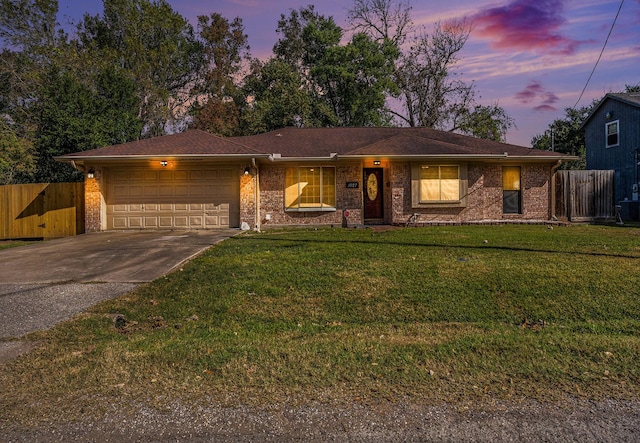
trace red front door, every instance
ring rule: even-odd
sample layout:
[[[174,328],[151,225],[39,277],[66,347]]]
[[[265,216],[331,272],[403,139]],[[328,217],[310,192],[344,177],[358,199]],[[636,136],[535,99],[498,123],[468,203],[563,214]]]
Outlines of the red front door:
[[[364,171],[363,183],[364,201],[364,216],[365,222],[374,223],[378,222],[379,223],[384,221],[383,190],[383,168],[366,168]]]

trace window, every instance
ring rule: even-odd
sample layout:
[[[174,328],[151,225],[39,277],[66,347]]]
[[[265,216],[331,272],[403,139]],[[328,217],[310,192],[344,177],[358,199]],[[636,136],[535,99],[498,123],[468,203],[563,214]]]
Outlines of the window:
[[[466,207],[467,172],[466,164],[453,165],[451,164],[412,164],[412,208],[445,207]]]
[[[335,167],[294,167],[286,169],[285,209],[289,211],[335,211],[336,202]]]
[[[503,167],[502,176],[503,174],[503,214],[521,214],[522,205],[521,204],[521,168],[518,166],[509,166],[507,167]]]
[[[619,144],[619,120],[607,123],[606,124],[606,148],[620,145]]]
[[[458,201],[460,197],[459,170],[459,166],[429,165],[422,165],[420,175],[420,202],[437,201]]]

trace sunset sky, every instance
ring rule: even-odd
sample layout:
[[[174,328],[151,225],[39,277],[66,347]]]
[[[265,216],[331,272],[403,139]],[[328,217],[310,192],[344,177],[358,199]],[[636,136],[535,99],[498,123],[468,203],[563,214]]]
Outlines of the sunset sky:
[[[475,81],[480,104],[499,104],[516,121],[517,129],[512,129],[506,138],[509,143],[529,146],[534,135],[543,133],[554,119],[564,117],[564,109],[575,105],[601,51],[621,2],[617,0],[513,0],[499,1],[471,0],[449,0],[445,2],[412,0],[412,16],[416,24],[426,26],[427,32],[435,22],[464,17],[473,22],[473,31],[461,55],[458,71],[466,82]],[[333,17],[338,25],[347,28],[346,17],[351,0],[324,0],[320,2],[291,0],[168,0],[172,7],[195,26],[197,16],[217,12],[229,19],[242,18],[251,48],[251,56],[263,59],[268,58],[278,37],[275,31],[280,14],[288,15],[290,10],[314,3],[317,13]],[[578,106],[583,106],[609,92],[621,92],[627,84],[634,85],[640,83],[640,0],[623,0],[621,11],[601,60]],[[102,13],[102,0],[60,0],[60,23],[80,19],[84,13],[97,14]]]

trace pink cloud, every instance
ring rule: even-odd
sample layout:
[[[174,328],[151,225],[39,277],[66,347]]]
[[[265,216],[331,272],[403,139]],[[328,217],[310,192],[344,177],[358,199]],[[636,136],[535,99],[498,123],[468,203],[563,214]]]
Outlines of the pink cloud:
[[[547,105],[541,105],[533,108],[535,111],[544,112],[550,112],[557,111],[557,108]]]
[[[521,91],[516,94],[515,98],[522,103],[527,104],[534,102],[541,104],[534,107],[533,109],[537,111],[555,111],[557,110],[553,105],[559,101],[559,97],[555,94],[549,91],[538,81],[532,81]]]
[[[515,98],[524,103],[528,103],[535,99],[538,95],[542,93],[544,90],[542,86],[539,82],[534,81],[529,84],[523,90],[516,94]]]
[[[580,42],[561,35],[558,30],[567,20],[562,16],[563,8],[563,0],[539,0],[535,2],[528,0],[514,0],[504,6],[493,8],[477,13],[473,18],[476,29],[480,36],[491,40],[491,46],[496,49],[513,49],[566,54],[571,54],[575,52]]]

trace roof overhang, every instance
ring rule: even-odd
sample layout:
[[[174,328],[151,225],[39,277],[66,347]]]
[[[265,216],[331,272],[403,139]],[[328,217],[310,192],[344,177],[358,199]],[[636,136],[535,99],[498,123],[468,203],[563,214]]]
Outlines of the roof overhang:
[[[306,157],[284,157],[278,154],[227,154],[205,155],[198,154],[188,155],[174,155],[170,154],[164,155],[121,155],[99,156],[68,155],[53,157],[58,161],[77,164],[94,163],[106,163],[136,161],[173,160],[198,161],[235,161],[256,159],[262,159],[273,163],[302,162],[325,162],[342,160],[353,161],[360,161],[370,159],[381,159],[401,161],[437,161],[441,160],[454,161],[509,161],[532,162],[552,162],[578,160],[577,156],[564,155],[560,156],[536,155],[519,156],[515,155],[510,155],[506,152],[502,154],[460,154],[404,155],[368,154],[348,155],[340,155],[333,153],[328,156]]]
[[[502,154],[472,154],[450,155],[441,154],[425,155],[395,155],[387,156],[382,154],[378,155],[348,155],[340,156],[341,159],[361,160],[374,158],[379,159],[406,161],[419,161],[423,160],[427,161],[444,160],[450,161],[454,160],[459,161],[509,161],[532,162],[548,162],[553,163],[559,161],[563,161],[578,160],[580,157],[567,155],[559,156],[537,155],[518,156],[516,155],[508,155],[507,152]]]
[[[101,156],[68,155],[53,157],[57,161],[80,164],[91,162],[112,162],[135,161],[164,160],[164,159],[179,160],[202,161],[208,160],[223,161],[230,161],[247,160],[261,158],[268,158],[269,156],[265,154],[227,154],[217,155],[185,154],[177,155],[168,154],[164,155],[123,155]]]

